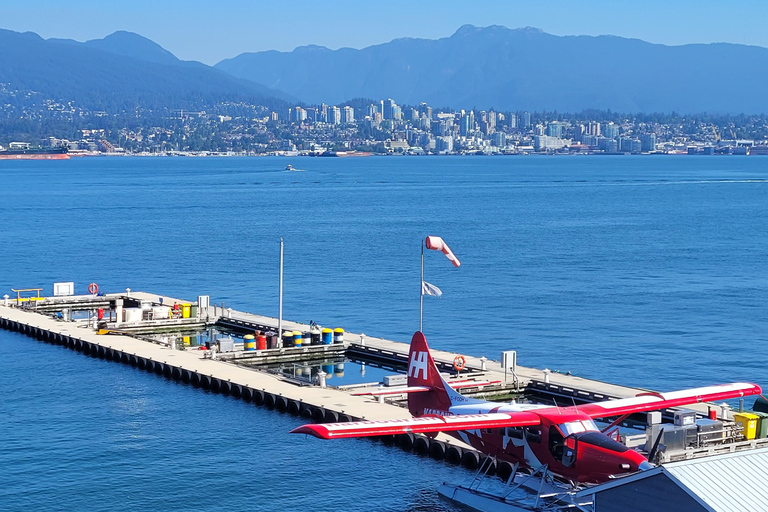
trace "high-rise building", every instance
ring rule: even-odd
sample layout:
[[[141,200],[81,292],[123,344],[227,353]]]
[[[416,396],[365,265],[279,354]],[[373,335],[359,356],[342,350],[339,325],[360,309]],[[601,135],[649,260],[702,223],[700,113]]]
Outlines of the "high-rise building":
[[[491,137],[492,145],[498,147],[502,147],[506,146],[506,134],[503,132],[494,132]]]
[[[388,99],[382,102],[382,112],[384,120],[390,120],[394,119],[394,109],[397,105],[395,103],[392,99]]]
[[[641,152],[650,152],[656,150],[656,133],[647,133],[642,135],[641,136]]]
[[[470,135],[471,133],[475,131],[475,118],[474,111],[470,110],[462,115],[461,119],[460,130],[460,134],[465,137]]]
[[[604,126],[603,135],[607,138],[611,139],[615,138],[619,136],[619,126],[611,122]]]
[[[437,136],[435,143],[435,150],[439,152],[453,152],[453,136]]]
[[[563,130],[563,125],[558,122],[550,122],[547,126],[546,131],[546,135],[550,137],[562,138]]]
[[[525,130],[529,129],[531,126],[532,121],[531,118],[531,114],[528,112],[522,112],[521,116],[520,117],[520,127]]]
[[[368,116],[373,117],[375,113],[379,112],[378,107],[377,105],[373,104],[372,104],[367,107],[366,114]]]
[[[340,114],[340,124],[351,124],[355,122],[354,112],[354,108],[350,106],[346,106],[341,109]]]
[[[331,124],[341,124],[341,109],[335,106],[331,106],[327,108],[327,122]]]
[[[516,114],[514,113],[509,113],[507,119],[507,124],[508,128],[512,129],[516,129],[518,126],[518,118]]]
[[[600,123],[595,121],[591,121],[588,126],[587,131],[588,134],[591,135],[596,136],[596,137],[601,135],[601,127]]]
[[[307,119],[307,114],[306,110],[298,106],[294,107],[295,108],[290,108],[288,112],[288,116],[289,122],[295,122],[300,123]]]
[[[576,124],[571,128],[572,138],[576,141],[582,141],[586,130],[584,124]]]

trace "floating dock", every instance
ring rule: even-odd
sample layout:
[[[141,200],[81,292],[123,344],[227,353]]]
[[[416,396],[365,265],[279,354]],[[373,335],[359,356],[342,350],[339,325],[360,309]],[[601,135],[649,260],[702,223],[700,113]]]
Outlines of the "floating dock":
[[[144,334],[184,329],[205,329],[216,325],[245,333],[277,331],[278,319],[204,304],[186,317],[155,318],[147,314],[131,322],[121,321],[121,310],[113,311],[116,304],[147,303],[155,307],[173,308],[191,302],[156,294],[126,291],[122,294],[115,294],[25,299],[6,299],[0,302],[0,328],[22,333],[45,342],[65,346],[89,356],[125,364],[192,385],[299,416],[314,422],[338,422],[411,418],[407,409],[398,405],[398,397],[388,399],[357,396],[344,389],[315,385],[260,370],[260,365],[339,356],[368,361],[395,368],[407,366],[409,344],[347,332],[340,343],[213,354],[208,350],[178,350],[173,345],[148,338]],[[463,393],[506,394],[524,391],[563,405],[568,405],[635,396],[650,390],[620,386],[574,376],[514,365],[506,371],[500,362],[462,354],[467,364],[462,377],[478,380],[478,387],[464,387]],[[382,437],[383,442],[397,444],[405,450],[477,468],[485,457],[467,445],[442,433],[433,439],[421,435],[408,434]],[[452,372],[456,353],[432,350],[432,356],[441,369]],[[283,330],[307,332],[314,326],[292,322],[282,322]],[[496,469],[504,479],[512,472],[512,466],[501,462]],[[709,410],[705,403],[685,407],[705,416]],[[749,441],[743,448],[752,448],[768,444],[768,439]],[[87,318],[72,321],[73,311],[87,312]]]

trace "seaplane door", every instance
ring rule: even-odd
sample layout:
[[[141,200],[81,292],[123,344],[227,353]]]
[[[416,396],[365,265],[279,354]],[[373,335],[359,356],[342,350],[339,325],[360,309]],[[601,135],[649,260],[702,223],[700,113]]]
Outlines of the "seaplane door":
[[[561,461],[565,467],[571,467],[576,462],[577,456],[577,440],[573,435],[565,439],[563,453]]]
[[[577,441],[575,436],[565,437],[556,426],[552,425],[549,431],[549,445],[550,451],[554,459],[561,463],[566,467],[570,467],[575,463],[576,459],[577,449],[576,445]]]

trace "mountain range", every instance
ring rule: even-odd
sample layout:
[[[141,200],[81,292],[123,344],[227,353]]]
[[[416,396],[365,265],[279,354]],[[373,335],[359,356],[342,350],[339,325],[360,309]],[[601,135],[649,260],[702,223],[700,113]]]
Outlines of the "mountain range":
[[[82,42],[65,39],[44,39],[36,34],[0,30],[0,83],[10,84],[10,89],[41,92],[47,97],[95,109],[126,111],[141,107],[190,108],[225,101],[257,103],[282,112],[292,104],[341,104],[356,98],[393,99],[400,104],[415,105],[425,101],[435,107],[574,112],[593,108],[628,113],[652,112],[707,113],[768,113],[768,48],[721,43],[668,46],[614,36],[554,36],[533,28],[511,29],[499,26],[477,27],[466,25],[449,37],[434,40],[405,38],[361,49],[302,46],[290,52],[267,51],[241,54],[211,67],[198,62],[183,61],[149,39],[123,30],[103,38]]]
[[[44,39],[31,32],[21,33],[0,29],[0,83],[9,84],[8,88],[42,93],[45,97],[64,102],[73,101],[83,107],[99,110],[120,111],[141,108],[192,108],[222,101],[245,101],[282,107],[284,100],[297,101],[284,93],[270,89],[251,81],[239,78],[200,63],[181,61],[158,45],[142,36],[126,32],[118,32],[99,40],[92,40],[84,43],[63,39]]]
[[[577,112],[586,109],[610,109],[621,112],[746,113],[768,112],[768,97],[764,94],[768,83],[768,48],[732,44],[697,44],[669,46],[613,36],[554,36],[533,28],[513,29],[497,26],[479,28],[466,24],[450,37],[435,40],[419,39],[401,39],[361,49],[345,48],[334,50],[318,46],[300,47],[291,52],[268,51],[244,54],[219,62],[216,67],[235,76],[256,81],[312,103],[340,103],[356,97],[391,98],[400,103],[414,105],[424,101],[434,106],[512,110]]]

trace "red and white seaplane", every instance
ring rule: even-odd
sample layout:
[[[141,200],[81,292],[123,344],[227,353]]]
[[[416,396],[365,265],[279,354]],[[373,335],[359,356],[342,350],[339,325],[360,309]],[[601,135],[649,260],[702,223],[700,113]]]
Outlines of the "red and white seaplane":
[[[594,420],[601,418],[625,417],[631,414],[693,404],[761,394],[761,387],[750,383],[733,383],[665,393],[645,393],[633,398],[618,399],[576,406],[564,407],[512,403],[502,404],[464,397],[452,388],[441,376],[431,356],[424,334],[416,331],[410,346],[408,376],[408,406],[413,418],[392,420],[305,425],[294,429],[291,433],[302,433],[325,439],[329,439],[415,433],[431,435],[444,431],[489,456],[535,470],[546,466],[551,473],[574,483],[601,483],[618,476],[654,467],[644,456],[609,437],[598,428]]]

